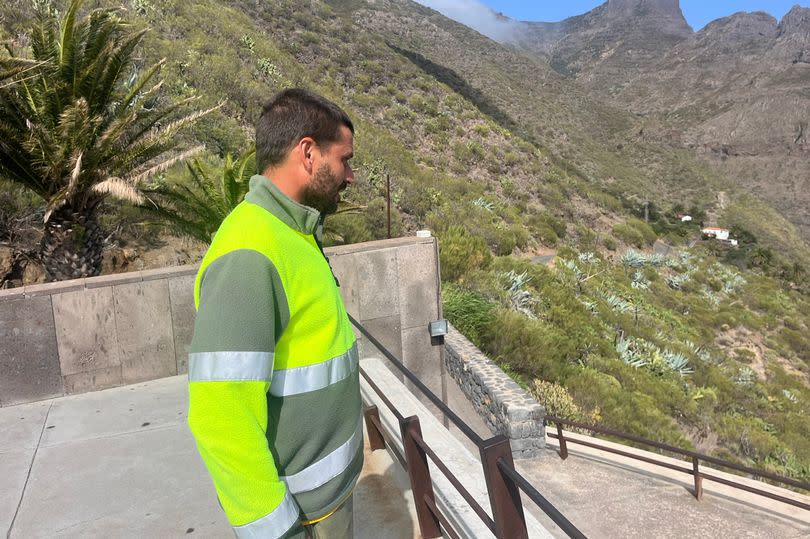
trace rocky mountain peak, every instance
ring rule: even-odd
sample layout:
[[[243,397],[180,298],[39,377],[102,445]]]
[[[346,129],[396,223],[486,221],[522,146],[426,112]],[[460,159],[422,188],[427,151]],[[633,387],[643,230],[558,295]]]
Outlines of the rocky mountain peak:
[[[719,38],[725,38],[736,39],[760,36],[774,38],[778,35],[778,28],[776,19],[772,16],[764,12],[739,12],[732,15],[715,20],[706,25],[698,34],[702,36],[715,36]]]
[[[605,4],[592,11],[593,14],[601,12],[610,25],[624,27],[628,25],[632,27],[640,25],[644,27],[649,31],[660,32],[672,36],[688,37],[694,32],[687,22],[680,8],[679,0],[608,0]]]
[[[607,15],[611,18],[632,18],[648,16],[663,16],[667,18],[681,19],[686,24],[679,4],[679,0],[607,0]]]
[[[810,37],[810,8],[805,8],[798,5],[795,5],[783,18],[779,24],[780,35],[790,35],[797,34],[806,37]]]

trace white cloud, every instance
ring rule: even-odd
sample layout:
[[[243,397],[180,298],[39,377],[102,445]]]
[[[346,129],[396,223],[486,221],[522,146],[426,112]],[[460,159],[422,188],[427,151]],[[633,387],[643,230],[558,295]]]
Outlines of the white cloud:
[[[478,0],[415,0],[419,3],[433,9],[454,20],[470,27],[482,34],[501,42],[508,41],[513,37],[517,23],[513,21],[508,21],[501,19],[489,8]]]

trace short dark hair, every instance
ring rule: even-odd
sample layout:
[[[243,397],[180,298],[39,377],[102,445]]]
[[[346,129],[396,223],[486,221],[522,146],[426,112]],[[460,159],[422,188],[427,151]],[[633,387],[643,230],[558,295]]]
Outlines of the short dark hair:
[[[319,145],[327,146],[339,140],[341,126],[347,126],[353,134],[354,127],[346,112],[334,103],[315,93],[301,88],[290,88],[282,91],[273,96],[264,106],[256,128],[256,163],[259,175],[269,166],[277,165],[284,161],[290,149],[304,137],[310,137]]]

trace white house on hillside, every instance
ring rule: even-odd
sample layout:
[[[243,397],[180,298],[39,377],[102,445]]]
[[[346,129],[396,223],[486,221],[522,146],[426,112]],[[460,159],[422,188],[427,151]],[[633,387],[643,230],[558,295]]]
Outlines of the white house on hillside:
[[[727,229],[715,227],[706,227],[702,229],[702,233],[704,237],[717,239],[718,240],[729,240],[730,235],[730,231]]]

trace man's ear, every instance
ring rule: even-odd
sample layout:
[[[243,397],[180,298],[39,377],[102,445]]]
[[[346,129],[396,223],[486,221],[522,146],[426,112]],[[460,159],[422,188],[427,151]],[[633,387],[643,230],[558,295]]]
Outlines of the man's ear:
[[[304,137],[299,142],[297,146],[300,153],[300,157],[302,164],[307,171],[307,172],[312,173],[314,166],[314,160],[316,157],[315,153],[317,150],[317,146],[314,140],[309,137]]]

